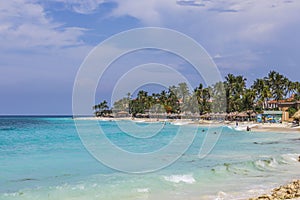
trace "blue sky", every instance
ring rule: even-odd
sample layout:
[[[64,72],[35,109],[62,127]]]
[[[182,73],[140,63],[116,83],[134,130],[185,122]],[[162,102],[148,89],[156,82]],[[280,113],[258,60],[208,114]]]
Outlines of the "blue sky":
[[[225,0],[92,0],[9,0],[0,0],[0,89],[1,93],[0,108],[0,114],[71,114],[72,94],[73,84],[78,70],[84,59],[93,47],[114,34],[134,28],[153,26],[173,29],[181,32],[193,38],[203,46],[212,57],[223,75],[230,73],[244,75],[250,84],[255,78],[264,76],[271,70],[275,70],[285,75],[292,80],[299,80],[300,48],[300,22],[299,17],[300,1],[292,0]],[[169,64],[179,68],[189,77],[190,71],[177,60],[173,61],[166,54],[165,58],[158,58],[158,63],[170,59]],[[108,98],[108,91],[98,91],[99,98]],[[153,60],[153,56],[142,61]],[[126,61],[122,61],[122,65],[127,65]],[[111,87],[108,82],[107,88]]]

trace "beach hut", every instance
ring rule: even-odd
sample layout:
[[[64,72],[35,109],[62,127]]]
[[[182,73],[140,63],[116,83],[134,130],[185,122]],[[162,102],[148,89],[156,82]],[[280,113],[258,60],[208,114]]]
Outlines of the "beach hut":
[[[250,117],[253,119],[255,119],[257,115],[257,114],[253,112],[253,113],[250,114]]]
[[[229,112],[231,113],[227,114],[226,118],[228,119],[226,120],[233,121],[235,120],[238,113],[236,112]]]
[[[249,117],[249,115],[245,112],[241,112],[236,115],[236,116],[239,120],[240,121],[244,121],[248,119]]]
[[[300,110],[296,112],[293,116],[294,119],[299,121],[300,119]]]
[[[115,116],[117,118],[121,118],[130,117],[130,114],[128,112],[124,111],[120,111],[116,113]]]
[[[226,119],[227,115],[226,113],[216,113],[214,117],[215,117],[216,120],[220,121],[224,121]]]
[[[210,120],[211,119],[211,115],[207,113],[202,115],[201,114],[200,118],[206,120]]]

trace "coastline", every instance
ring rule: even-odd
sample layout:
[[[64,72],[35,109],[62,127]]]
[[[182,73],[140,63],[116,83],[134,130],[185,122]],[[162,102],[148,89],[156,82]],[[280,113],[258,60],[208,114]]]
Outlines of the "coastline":
[[[247,127],[251,128],[251,132],[265,132],[288,133],[300,133],[300,126],[296,127],[292,127],[290,124],[286,123],[278,124],[272,123],[268,123],[246,122],[239,122],[238,126],[236,126],[236,122],[228,121],[224,121],[220,122],[220,121],[198,120],[197,121],[188,119],[167,119],[145,118],[133,118],[129,117],[117,118],[95,117],[79,117],[74,119],[79,120],[86,120],[109,121],[127,121],[140,122],[151,123],[166,122],[171,123],[175,125],[190,125],[207,126],[211,126],[215,127],[220,126],[227,126],[237,131],[246,131]]]

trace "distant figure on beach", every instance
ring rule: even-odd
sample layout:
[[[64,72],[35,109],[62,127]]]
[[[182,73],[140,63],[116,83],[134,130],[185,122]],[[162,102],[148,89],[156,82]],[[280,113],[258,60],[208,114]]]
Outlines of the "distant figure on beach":
[[[247,127],[247,131],[251,131],[251,129],[248,125]]]
[[[238,122],[236,120],[236,128],[238,126]]]

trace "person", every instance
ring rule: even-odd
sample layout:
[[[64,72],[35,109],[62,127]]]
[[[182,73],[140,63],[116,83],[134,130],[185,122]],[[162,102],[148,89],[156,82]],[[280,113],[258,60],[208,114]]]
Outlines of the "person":
[[[238,121],[236,121],[236,128],[238,125]]]
[[[247,131],[251,131],[251,129],[248,125],[247,127]]]

